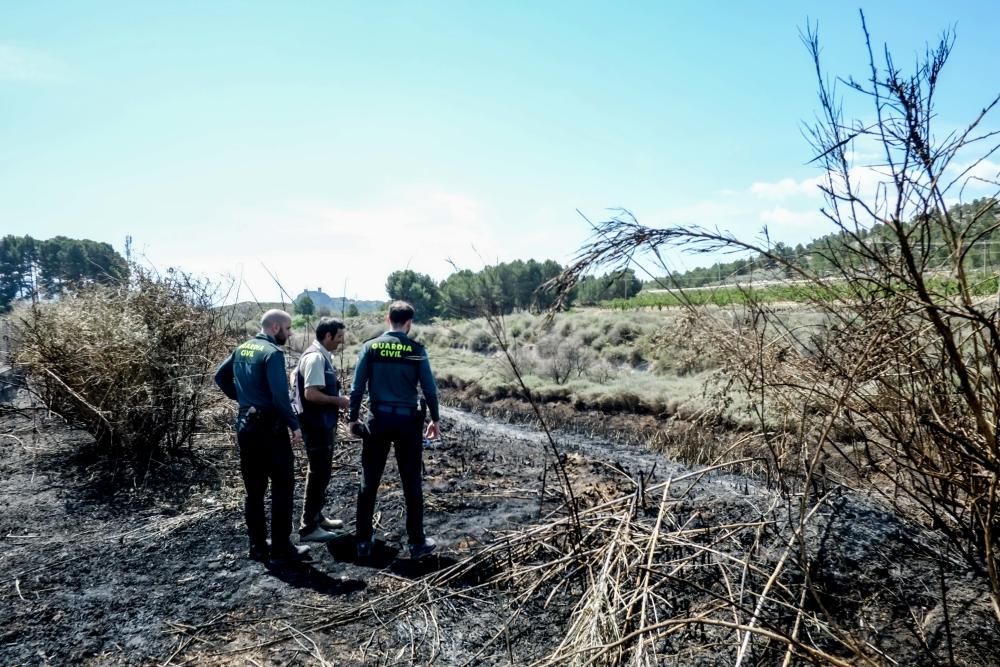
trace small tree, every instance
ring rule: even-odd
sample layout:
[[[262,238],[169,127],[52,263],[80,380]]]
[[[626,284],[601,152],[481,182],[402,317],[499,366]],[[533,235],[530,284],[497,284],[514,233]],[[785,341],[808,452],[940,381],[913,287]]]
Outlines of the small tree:
[[[309,295],[304,293],[296,301],[294,305],[295,313],[308,318],[315,314],[315,304]]]
[[[430,276],[408,270],[396,271],[389,275],[386,282],[386,291],[392,300],[401,300],[409,302],[415,308],[417,320],[426,321],[437,315],[440,301],[439,288]]]
[[[348,305],[346,312],[346,317],[358,317],[360,313],[358,307],[354,302]]]

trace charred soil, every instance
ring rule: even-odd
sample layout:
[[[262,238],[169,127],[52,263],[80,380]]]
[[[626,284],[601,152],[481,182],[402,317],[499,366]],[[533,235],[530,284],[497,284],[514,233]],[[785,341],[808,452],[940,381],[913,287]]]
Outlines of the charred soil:
[[[447,409],[444,438],[425,450],[426,524],[440,546],[434,556],[417,562],[405,557],[404,504],[394,464],[389,465],[380,493],[376,530],[379,538],[373,559],[356,563],[351,529],[359,470],[358,443],[342,440],[336,450],[326,514],[344,519],[346,532],[330,545],[313,545],[311,564],[275,570],[248,559],[241,509],[242,490],[231,432],[201,433],[188,458],[153,465],[140,489],[106,478],[78,452],[87,439],[40,409],[0,414],[0,658],[1,664],[521,664],[598,656],[566,644],[590,608],[584,602],[611,569],[582,574],[579,565],[560,581],[534,574],[559,571],[550,563],[595,560],[606,541],[592,539],[622,517],[677,539],[650,552],[648,575],[635,570],[613,581],[616,586],[643,581],[681,617],[706,612],[719,602],[720,569],[713,569],[711,554],[753,554],[740,560],[749,580],[766,577],[784,556],[779,585],[788,588],[808,578],[815,594],[801,605],[828,622],[831,637],[808,637],[828,654],[850,660],[842,640],[855,641],[883,664],[999,664],[1000,646],[979,575],[948,558],[933,532],[905,524],[873,501],[844,491],[831,492],[807,523],[801,522],[801,509],[766,486],[765,481],[733,474],[725,468],[699,473],[667,460],[662,454],[579,427],[557,433],[563,463],[580,506],[583,532],[569,538],[566,495],[544,434],[531,426],[505,424],[470,412]],[[741,643],[732,628],[710,622],[651,639],[652,664],[733,664]],[[754,620],[755,599],[747,583],[745,601],[733,604],[740,621],[778,632],[794,620],[781,604],[765,605]],[[784,644],[750,641],[743,664],[774,664],[784,653]],[[301,502],[304,456],[297,454],[297,502]],[[803,526],[794,549],[786,548],[795,526]],[[660,569],[672,557],[686,568]],[[805,653],[795,651],[792,664],[806,663]]]

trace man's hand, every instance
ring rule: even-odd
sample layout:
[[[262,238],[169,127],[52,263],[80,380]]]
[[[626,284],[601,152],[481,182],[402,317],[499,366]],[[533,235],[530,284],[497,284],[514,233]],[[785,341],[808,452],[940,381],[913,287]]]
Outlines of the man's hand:
[[[349,409],[349,398],[345,396],[337,396],[325,394],[319,387],[311,386],[304,389],[304,399],[309,402],[318,404],[322,406],[334,406],[341,409]]]
[[[429,440],[435,440],[439,438],[439,427],[437,422],[431,421],[428,425],[425,430],[424,437]]]
[[[299,444],[302,442],[302,438],[301,431],[297,429],[291,432],[291,444]]]

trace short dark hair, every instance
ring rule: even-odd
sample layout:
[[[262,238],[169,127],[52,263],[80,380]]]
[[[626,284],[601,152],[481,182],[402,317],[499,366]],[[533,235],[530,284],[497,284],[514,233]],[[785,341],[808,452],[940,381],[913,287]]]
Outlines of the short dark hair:
[[[395,301],[389,305],[389,321],[395,325],[401,325],[413,319],[415,314],[413,306],[407,302],[403,301]]]
[[[341,319],[330,317],[322,317],[318,323],[315,332],[317,341],[323,341],[327,333],[336,336],[339,331],[346,328],[345,324]]]

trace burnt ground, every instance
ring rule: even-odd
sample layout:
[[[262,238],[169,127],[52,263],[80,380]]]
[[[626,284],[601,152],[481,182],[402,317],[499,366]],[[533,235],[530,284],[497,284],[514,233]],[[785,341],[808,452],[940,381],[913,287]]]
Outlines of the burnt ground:
[[[426,529],[439,541],[438,555],[417,563],[406,558],[402,494],[391,462],[380,493],[377,555],[370,564],[355,564],[350,532],[328,547],[314,545],[311,565],[276,571],[248,559],[241,510],[242,491],[232,435],[224,430],[200,435],[190,458],[152,467],[145,487],[131,488],[124,479],[109,480],[77,451],[88,441],[42,410],[0,413],[0,664],[337,664],[528,664],[552,654],[565,634],[574,602],[572,585],[538,599],[509,586],[481,586],[503,563],[470,567],[445,582],[434,578],[465,559],[551,517],[563,501],[542,433],[533,427],[500,423],[463,410],[445,410],[445,437],[425,452]],[[788,565],[789,578],[811,578],[817,594],[805,604],[839,624],[876,656],[875,664],[1000,665],[1000,645],[981,577],[950,557],[934,534],[903,522],[870,499],[831,492],[800,540],[811,561],[807,572]],[[783,501],[761,480],[721,471],[690,477],[669,494],[679,524],[712,527],[773,515],[759,530],[752,550],[764,573],[779,560],[797,510],[794,502]],[[637,478],[643,487],[691,472],[659,454],[626,443],[562,432],[557,435],[570,476],[583,504],[593,506],[637,492]],[[702,629],[697,652],[685,647],[685,634],[671,645],[661,645],[660,664],[734,664],[734,641],[721,630]],[[358,445],[343,442],[336,451],[327,512],[351,525],[359,468]],[[685,588],[680,582],[669,592],[674,603],[691,608],[711,581]],[[743,664],[775,664],[774,655],[762,649]],[[301,494],[304,456],[298,456],[297,492]]]

